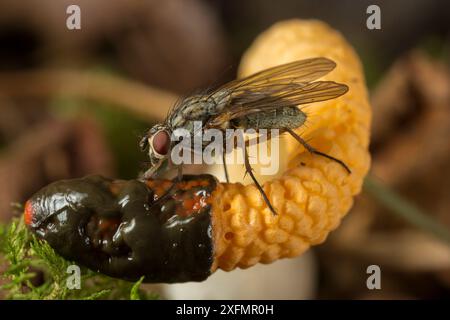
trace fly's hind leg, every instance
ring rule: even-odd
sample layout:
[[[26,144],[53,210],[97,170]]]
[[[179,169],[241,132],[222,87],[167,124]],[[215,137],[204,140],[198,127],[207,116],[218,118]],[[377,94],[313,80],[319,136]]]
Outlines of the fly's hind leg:
[[[325,157],[338,163],[350,174],[351,174],[351,170],[349,168],[343,161],[324,153],[317,150],[311,146],[291,129],[289,128],[284,128],[284,129],[301,144],[305,147],[305,149],[309,151],[310,153]]]
[[[251,166],[249,161],[248,152],[247,148],[249,144],[249,143],[248,139],[245,143],[245,147],[243,148],[244,156],[244,161],[246,173],[248,173],[258,189],[267,205],[271,211],[274,215],[277,215],[277,213],[273,207],[263,189],[257,180],[253,173],[253,170]]]

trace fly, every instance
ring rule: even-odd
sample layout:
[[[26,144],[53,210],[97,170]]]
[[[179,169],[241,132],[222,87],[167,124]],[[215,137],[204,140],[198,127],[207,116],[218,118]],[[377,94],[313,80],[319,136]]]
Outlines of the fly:
[[[157,124],[150,129],[140,141],[140,147],[144,152],[148,147],[148,153],[150,160],[150,167],[144,174],[143,178],[147,179],[154,178],[170,158],[171,150],[179,141],[171,141],[172,132],[179,128],[187,129],[193,139],[195,133],[194,122],[198,121],[202,123],[202,130],[213,128],[222,130],[229,129],[253,129],[257,132],[261,129],[278,129],[280,133],[287,133],[294,137],[305,149],[312,153],[329,159],[338,163],[349,173],[351,172],[347,165],[342,161],[327,154],[318,151],[297,134],[294,130],[304,125],[307,115],[297,106],[333,99],[345,94],[349,90],[347,85],[329,81],[314,81],[334,70],[336,66],[335,62],[326,58],[320,57],[296,61],[267,69],[241,79],[234,80],[205,95],[196,95],[188,97],[173,106],[163,123]],[[245,169],[259,190],[272,213],[277,214],[267,196],[254,175],[248,157],[248,149],[249,141],[247,140],[243,148]],[[229,181],[225,158],[225,151],[222,152],[225,174],[227,182]],[[178,165],[178,177],[182,178],[182,166]]]

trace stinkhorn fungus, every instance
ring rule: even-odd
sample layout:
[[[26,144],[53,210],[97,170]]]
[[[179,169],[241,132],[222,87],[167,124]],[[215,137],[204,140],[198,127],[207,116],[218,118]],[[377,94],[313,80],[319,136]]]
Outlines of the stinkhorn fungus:
[[[229,271],[237,267],[247,268],[258,263],[270,263],[278,259],[299,256],[311,246],[322,243],[352,206],[354,196],[360,192],[363,180],[369,169],[370,157],[368,149],[371,112],[361,64],[355,52],[340,34],[320,21],[292,20],[278,23],[261,35],[244,55],[240,69],[240,76],[245,76],[270,67],[293,61],[316,57],[326,57],[336,62],[337,67],[323,78],[345,84],[350,88],[346,94],[338,98],[301,107],[308,116],[307,125],[297,129],[296,133],[310,140],[311,146],[345,162],[351,169],[351,174],[334,161],[309,153],[292,138],[282,139],[283,164],[280,176],[264,182],[263,189],[278,214],[274,215],[254,184],[220,183],[211,175],[185,176],[180,183],[167,180],[144,180],[116,181],[96,176],[53,183],[39,191],[26,203],[24,216],[25,222],[39,237],[45,240],[61,255],[105,274],[134,281],[145,275],[144,282],[179,282],[204,280],[218,268]]]
[[[369,140],[369,131],[371,119],[371,111],[361,63],[353,49],[339,33],[320,21],[291,20],[278,23],[260,35],[244,55],[240,68],[240,77],[280,64],[313,57],[326,57],[336,62],[337,67],[323,78],[347,84],[350,91],[338,98],[313,104],[310,109],[304,107],[311,120],[296,132],[302,136],[311,138],[310,143],[318,149],[344,161],[353,171],[349,175],[338,163],[307,153],[291,136],[284,139],[288,168],[281,177],[265,183],[263,187],[271,202],[280,215],[274,216],[267,207],[261,195],[254,185],[230,184],[220,184],[213,195],[212,215],[214,228],[215,256],[213,269],[231,270],[237,267],[246,268],[259,262],[269,263],[281,258],[299,256],[311,246],[322,243],[352,206],[354,196],[360,192],[363,180],[370,167]]]

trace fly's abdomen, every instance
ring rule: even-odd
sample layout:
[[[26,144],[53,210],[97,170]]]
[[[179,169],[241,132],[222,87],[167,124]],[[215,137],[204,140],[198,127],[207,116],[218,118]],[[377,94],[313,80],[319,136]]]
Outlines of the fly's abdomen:
[[[294,129],[299,127],[303,125],[306,119],[306,114],[296,107],[286,107],[281,109],[276,109],[264,112],[255,113],[236,119],[232,121],[232,125],[238,128],[270,129],[274,129],[289,128]]]

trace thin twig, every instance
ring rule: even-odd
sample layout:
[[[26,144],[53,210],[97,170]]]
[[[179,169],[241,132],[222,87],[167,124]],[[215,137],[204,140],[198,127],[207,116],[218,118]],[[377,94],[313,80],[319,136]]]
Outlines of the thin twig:
[[[367,177],[364,182],[364,189],[382,204],[391,210],[391,212],[401,217],[410,223],[435,236],[450,245],[450,230],[443,225],[431,218],[430,215],[424,212],[416,206],[396,193],[388,187],[370,177]]]
[[[86,71],[66,70],[35,70],[31,71],[0,73],[0,92],[5,95],[10,96],[24,96],[41,97],[45,98],[57,95],[73,95],[92,100],[104,101],[126,109],[126,110],[134,113],[139,116],[151,121],[160,120],[164,118],[168,109],[177,101],[177,96],[169,92],[151,87],[134,81],[128,80],[112,75],[103,73]]]

